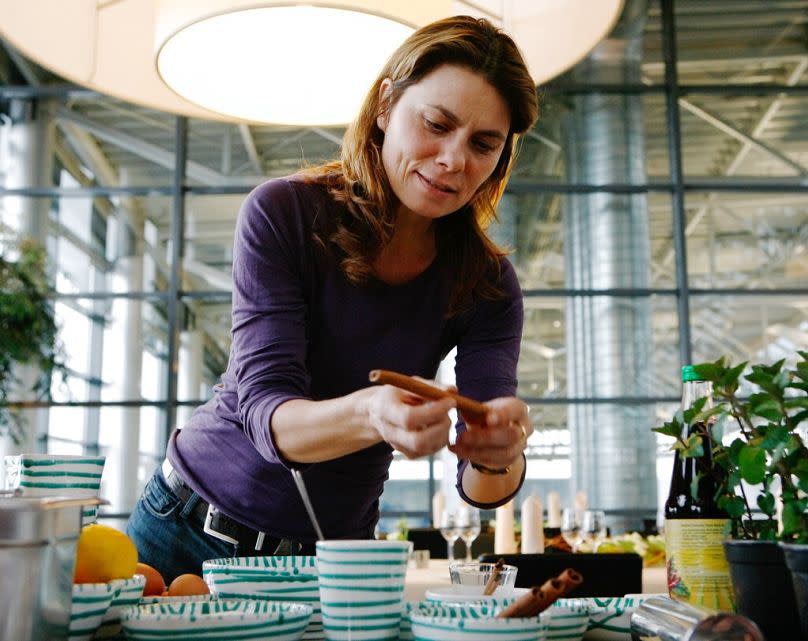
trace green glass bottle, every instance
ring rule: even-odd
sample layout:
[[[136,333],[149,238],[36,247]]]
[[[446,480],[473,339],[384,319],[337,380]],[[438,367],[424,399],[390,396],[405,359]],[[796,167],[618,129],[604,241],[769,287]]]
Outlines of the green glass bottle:
[[[682,435],[685,440],[694,433],[702,437],[704,453],[698,457],[686,457],[675,451],[669,494],[664,507],[668,589],[670,597],[722,611],[734,611],[735,607],[729,570],[722,544],[728,533],[729,516],[717,505],[719,483],[714,473],[711,449],[712,439],[708,423],[702,422],[690,426],[688,434]],[[693,367],[688,365],[682,368],[683,393],[681,409],[686,410],[700,398],[706,398],[705,409],[712,407],[712,383],[700,378]]]

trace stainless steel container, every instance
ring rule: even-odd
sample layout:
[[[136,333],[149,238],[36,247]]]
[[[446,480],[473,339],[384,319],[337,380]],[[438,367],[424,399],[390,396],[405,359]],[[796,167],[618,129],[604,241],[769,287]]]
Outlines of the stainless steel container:
[[[752,621],[740,615],[705,609],[664,596],[654,596],[645,600],[631,616],[632,641],[764,641],[763,635]]]
[[[0,641],[67,641],[71,607],[73,575],[77,541],[81,527],[82,505],[88,503],[87,499],[61,498],[57,497],[25,498],[6,491],[0,493]]]

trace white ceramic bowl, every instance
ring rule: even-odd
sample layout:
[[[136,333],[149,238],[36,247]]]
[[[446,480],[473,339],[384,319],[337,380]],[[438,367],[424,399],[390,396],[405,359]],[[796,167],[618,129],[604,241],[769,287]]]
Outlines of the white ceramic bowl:
[[[414,641],[411,618],[412,613],[436,616],[460,616],[465,612],[469,613],[473,612],[481,616],[492,616],[501,608],[487,604],[464,604],[455,606],[438,604],[428,601],[408,602],[403,605],[400,629],[399,641]]]
[[[645,599],[647,595],[633,595],[624,597],[604,597],[561,599],[556,602],[553,607],[572,608],[586,608],[589,613],[589,626],[583,638],[587,641],[628,641],[631,637],[630,623],[631,615]]]
[[[203,576],[208,585],[213,596],[220,599],[249,598],[271,601],[280,601],[306,604],[312,607],[313,613],[303,637],[304,641],[317,641],[324,638],[320,601],[316,556],[258,556],[215,559],[204,561],[203,566]]]
[[[117,579],[109,582],[115,591],[112,601],[95,636],[96,639],[104,639],[118,636],[121,630],[121,614],[127,607],[137,605],[143,595],[146,579],[145,575],[135,574],[131,579]]]
[[[89,583],[85,584],[74,584],[72,591],[72,601],[69,631],[69,641],[89,641],[96,633],[116,593],[116,586],[106,583]]]
[[[413,638],[417,641],[478,641],[489,638],[499,641],[580,641],[587,627],[589,618],[587,612],[583,609],[550,608],[536,617],[500,618],[495,617],[495,610],[484,613],[477,609],[479,606],[470,605],[463,608],[446,608],[446,606],[436,606],[437,611],[433,613],[423,609],[410,613]],[[446,609],[455,611],[447,616]]]
[[[302,636],[312,614],[312,608],[304,604],[263,601],[248,599],[221,600],[150,604],[127,608],[122,615],[122,624],[128,641],[153,641],[157,639],[180,639],[187,641],[198,639],[225,639],[229,641],[267,639],[274,641],[298,641]]]

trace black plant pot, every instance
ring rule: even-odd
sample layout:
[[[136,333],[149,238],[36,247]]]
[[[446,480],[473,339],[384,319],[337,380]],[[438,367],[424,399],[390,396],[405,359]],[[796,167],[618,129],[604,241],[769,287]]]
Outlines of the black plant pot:
[[[759,627],[767,640],[774,641],[800,639],[800,625],[790,573],[786,566],[783,551],[777,542],[763,541],[732,540],[724,542],[724,550],[729,563],[735,599],[738,612],[754,621]]]
[[[801,623],[802,639],[808,639],[808,544],[794,544],[780,543],[784,552],[786,565],[790,571],[794,589],[794,593]]]

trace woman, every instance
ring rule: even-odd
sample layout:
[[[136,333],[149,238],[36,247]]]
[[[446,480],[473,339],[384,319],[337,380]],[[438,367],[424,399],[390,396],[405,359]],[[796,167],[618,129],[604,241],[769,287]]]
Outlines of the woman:
[[[529,128],[538,114],[535,86],[513,41],[484,20],[455,16],[417,30],[391,57],[366,97],[358,117],[346,133],[340,160],[258,186],[246,199],[237,222],[233,267],[232,347],[229,364],[212,400],[196,411],[187,426],[171,435],[167,460],[148,484],[126,527],[143,561],[159,569],[167,580],[183,572],[199,573],[203,559],[249,554],[312,553],[316,537],[290,474],[290,467],[301,469],[326,538],[370,538],[379,517],[378,504],[394,449],[412,458],[436,453],[449,441],[451,399],[429,402],[392,386],[368,386],[368,372],[379,367],[432,379],[442,358],[457,346],[456,371],[460,393],[486,402],[487,414],[472,431],[460,420],[453,451],[459,458],[457,487],[462,499],[481,507],[496,507],[514,496],[524,480],[523,449],[532,430],[524,403],[514,397],[522,318],[521,293],[512,267],[483,231],[505,186],[518,136]]]

